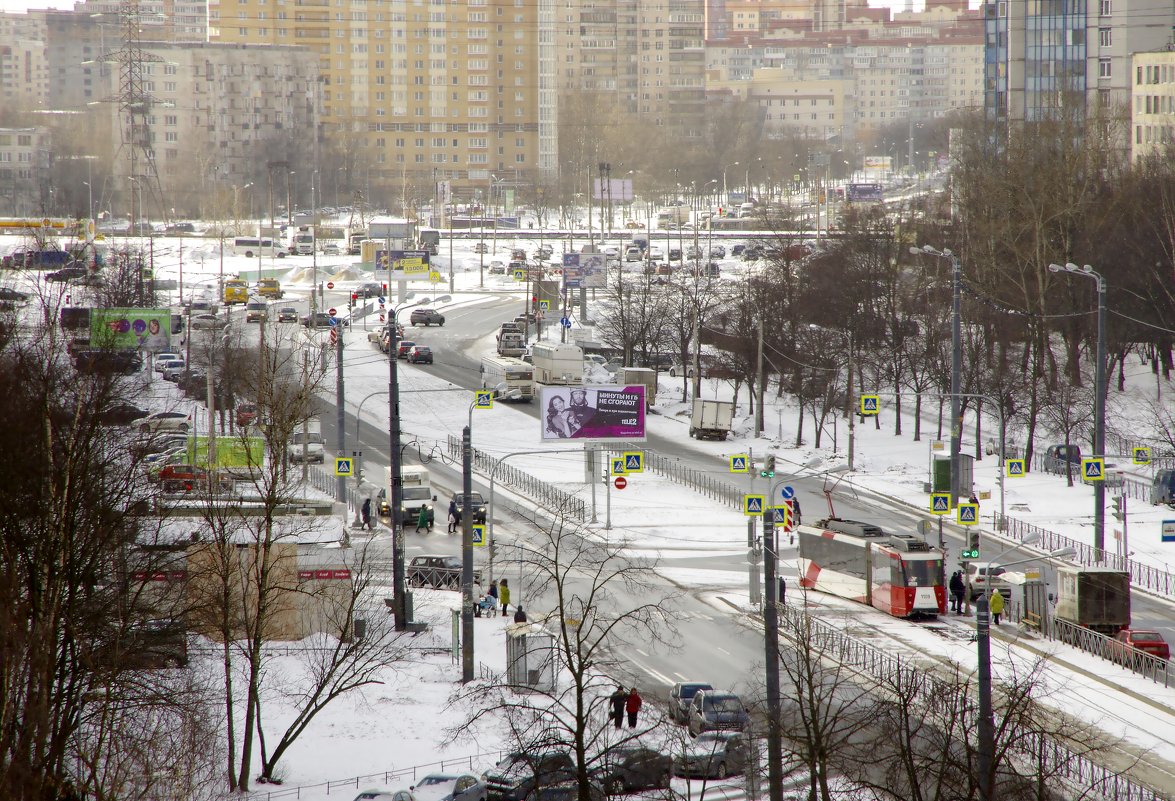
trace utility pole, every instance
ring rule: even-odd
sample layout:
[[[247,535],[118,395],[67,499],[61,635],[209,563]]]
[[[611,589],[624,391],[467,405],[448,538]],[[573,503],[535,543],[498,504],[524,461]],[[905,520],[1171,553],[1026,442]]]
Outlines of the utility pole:
[[[336,455],[346,455],[345,420],[345,388],[343,363],[344,353],[344,346],[342,326],[337,324],[330,331],[336,335],[336,406],[337,412]],[[336,500],[343,503],[346,499],[345,476],[339,475],[336,478]],[[390,356],[395,357],[394,353]]]
[[[961,302],[961,262],[950,250],[943,252],[948,256],[952,271],[952,352],[951,375],[951,466],[950,487],[952,504],[957,504],[960,496],[960,459],[962,426],[961,415],[961,377],[962,365]]]
[[[766,601],[764,609],[765,639],[765,673],[767,704],[767,738],[769,795],[770,801],[783,801],[782,743],[780,727],[781,710],[779,632],[778,581],[776,575],[777,558],[774,515],[767,507],[763,509],[763,521],[764,581],[766,585]],[[774,498],[774,488],[769,498]]]
[[[472,487],[472,465],[471,420],[470,424],[464,427],[462,434],[462,543],[461,547],[462,559],[462,607],[461,618],[462,682],[467,684],[474,679],[473,576],[472,519],[471,499]],[[470,417],[474,407],[470,407]]]
[[[757,439],[761,435],[764,423],[763,403],[764,399],[764,366],[763,361],[764,339],[764,328],[761,311],[760,310],[757,330],[758,335],[757,348],[757,405],[755,419],[754,435]]]

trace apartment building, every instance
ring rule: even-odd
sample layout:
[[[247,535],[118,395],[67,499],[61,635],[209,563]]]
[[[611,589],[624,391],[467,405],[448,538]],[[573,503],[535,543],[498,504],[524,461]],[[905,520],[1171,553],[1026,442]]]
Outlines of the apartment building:
[[[43,109],[49,89],[49,74],[45,41],[45,28],[43,19],[33,15],[2,13],[0,17],[0,103],[8,109]]]
[[[51,132],[46,128],[0,128],[0,216],[27,217],[45,215],[52,208],[51,185],[48,181],[51,137]]]
[[[1132,89],[1130,138],[1131,156],[1135,161],[1156,157],[1166,157],[1175,143],[1175,49],[1165,48],[1159,51],[1134,54],[1132,58]]]
[[[552,86],[540,97],[540,63],[553,61],[553,54],[540,51],[555,44],[541,29],[552,20],[550,0],[471,0],[461,4],[432,0],[396,0],[375,5],[359,0],[331,3],[326,0],[213,0],[209,9],[209,38],[220,43],[307,46],[318,58],[322,77],[323,143],[333,143],[335,152],[323,151],[324,169],[345,171],[348,181],[365,180],[377,200],[393,207],[432,198],[436,181],[449,180],[457,198],[473,196],[487,186],[534,186],[542,172],[554,171],[556,102]]]

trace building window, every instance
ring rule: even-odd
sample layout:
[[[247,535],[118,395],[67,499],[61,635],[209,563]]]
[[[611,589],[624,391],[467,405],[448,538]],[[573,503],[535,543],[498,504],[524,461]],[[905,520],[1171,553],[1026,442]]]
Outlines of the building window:
[[[1112,47],[1112,28],[1099,28],[1099,46],[1105,48]]]
[[[1112,71],[1111,60],[1108,58],[1101,58],[1098,63],[1098,77],[1101,79],[1107,79],[1112,77]]]
[[[1101,16],[1112,16],[1112,0],[1100,0],[1100,5],[1099,12]]]

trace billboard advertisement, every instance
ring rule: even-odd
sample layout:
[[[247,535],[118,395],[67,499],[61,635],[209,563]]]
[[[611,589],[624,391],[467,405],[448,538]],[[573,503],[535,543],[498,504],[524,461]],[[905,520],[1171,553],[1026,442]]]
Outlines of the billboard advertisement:
[[[646,438],[645,427],[645,387],[641,385],[627,386],[582,386],[564,387],[540,386],[540,424],[542,441],[547,442],[566,440],[605,441],[642,441]]]
[[[563,276],[566,289],[593,288],[605,288],[607,279],[607,257],[603,254],[575,253],[564,253],[563,258]]]
[[[376,250],[375,261],[377,273],[388,274],[384,271],[390,270],[390,280],[396,281],[405,280],[428,280],[430,271],[429,262],[431,257],[427,250]]]
[[[170,345],[170,338],[172,323],[170,309],[96,308],[90,311],[90,336],[93,347],[158,351],[167,349]]]
[[[633,202],[634,198],[633,189],[633,180],[625,178],[614,179],[594,178],[593,183],[593,196],[595,200],[619,202]]]

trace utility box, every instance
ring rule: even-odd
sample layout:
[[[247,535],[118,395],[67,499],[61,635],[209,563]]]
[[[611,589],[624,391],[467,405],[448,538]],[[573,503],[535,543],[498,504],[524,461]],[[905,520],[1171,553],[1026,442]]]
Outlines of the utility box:
[[[950,474],[951,470],[951,463],[949,454],[945,455],[933,454],[931,465],[931,491],[936,493],[949,492],[951,488]],[[974,457],[968,454],[960,453],[959,458],[960,475],[959,482],[959,493],[961,497],[970,497],[973,493],[974,478],[973,480]]]
[[[555,637],[534,623],[516,623],[507,625],[506,636],[507,684],[513,689],[530,689],[542,692],[553,692],[556,686],[556,646]]]

